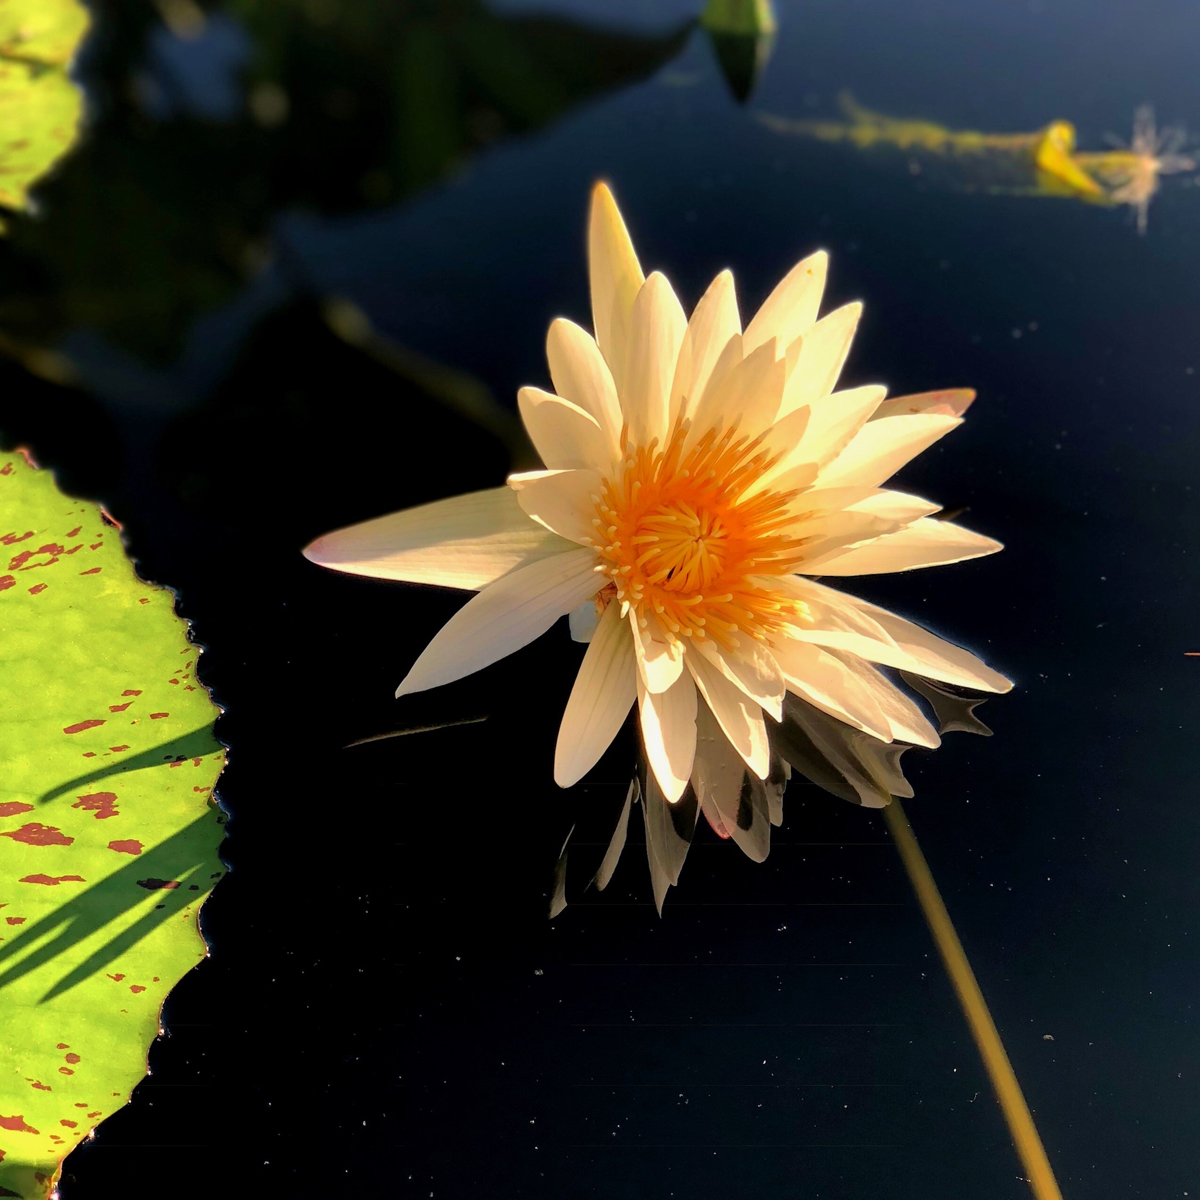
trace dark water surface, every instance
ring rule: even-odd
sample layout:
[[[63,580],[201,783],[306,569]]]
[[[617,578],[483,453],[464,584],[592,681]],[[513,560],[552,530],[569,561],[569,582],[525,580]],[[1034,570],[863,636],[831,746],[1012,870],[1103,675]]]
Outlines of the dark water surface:
[[[1128,130],[1137,103],[1200,127],[1200,15],[1187,3],[781,3],[775,50],[748,105],[736,104],[692,4],[634,1],[536,7],[573,21],[531,31],[522,6],[447,5],[438,19],[305,25],[304,6],[238,7],[254,78],[283,62],[292,115],[265,130],[240,117],[239,73],[215,52],[196,71],[228,76],[233,109],[199,114],[161,52],[148,75],[138,22],[109,26],[89,50],[97,117],[90,139],[43,192],[43,214],[2,245],[10,325],[71,359],[82,383],[60,387],[5,365],[0,429],[121,518],[143,575],[173,586],[206,651],[201,675],[224,707],[229,873],[203,911],[212,957],[170,997],[150,1079],[67,1165],[63,1199],[122,1194],[251,1196],[963,1198],[1001,1200],[1029,1194],[985,1074],[879,816],[795,783],[768,862],[757,867],[704,829],[659,920],[640,844],[629,848],[611,888],[546,921],[552,866],[569,827],[622,792],[634,750],[626,734],[584,786],[563,794],[551,782],[553,738],[581,654],[563,628],[470,680],[395,702],[393,688],[461,595],[323,574],[298,549],[327,528],[502,480],[512,458],[505,442],[330,329],[325,304],[347,297],[397,344],[480,379],[510,412],[520,383],[547,384],[542,339],[553,315],[588,320],[582,232],[590,183],[611,180],[647,269],[664,267],[689,308],[717,269],[733,266],[747,314],[796,259],[820,246],[832,253],[829,303],[867,302],[845,382],[885,381],[895,393],[969,384],[981,393],[964,427],[903,471],[904,488],[940,500],[1008,549],[983,561],[846,585],[974,649],[1018,684],[983,710],[994,738],[951,737],[935,755],[909,754],[910,815],[992,1010],[1067,1198],[1200,1196],[1197,734],[1200,430],[1200,200],[1188,177],[1167,179],[1140,238],[1128,213],[1063,199],[991,194],[912,172],[904,156],[784,137],[757,117],[830,115],[843,88],[870,108],[963,129],[1031,130],[1066,117],[1089,150]],[[448,54],[462,92],[441,111],[422,92],[399,119],[387,88],[424,77],[403,54]],[[347,749],[346,743],[391,729],[486,716],[486,721]],[[127,99],[133,77],[159,79],[157,118]]]

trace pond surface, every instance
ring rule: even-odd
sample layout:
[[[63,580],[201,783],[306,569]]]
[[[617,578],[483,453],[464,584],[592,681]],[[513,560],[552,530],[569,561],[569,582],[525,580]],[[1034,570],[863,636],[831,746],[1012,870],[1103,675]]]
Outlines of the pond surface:
[[[570,827],[584,856],[623,794],[635,748],[629,731],[583,786],[564,794],[550,779],[554,737],[580,654],[564,628],[469,680],[395,701],[395,684],[462,596],[323,573],[298,552],[317,533],[414,503],[502,482],[512,462],[516,387],[548,383],[542,341],[552,316],[589,319],[582,235],[590,183],[610,179],[647,268],[665,268],[689,309],[717,270],[732,265],[748,313],[790,265],[818,246],[832,253],[828,306],[862,297],[867,307],[844,382],[886,382],[895,394],[970,385],[981,393],[963,429],[905,469],[900,481],[1006,545],[1003,555],[931,571],[848,581],[848,587],[974,649],[1018,685],[980,710],[995,734],[908,755],[909,814],[984,991],[1067,1198],[1200,1196],[1196,769],[1200,570],[1200,199],[1189,172],[1164,180],[1141,237],[1131,210],[1003,186],[962,157],[802,136],[775,121],[838,121],[842,91],[870,110],[959,131],[1031,132],[1066,118],[1087,151],[1129,134],[1136,106],[1200,127],[1200,15],[1183,3],[779,3],[779,31],[748,103],[738,104],[694,5],[678,0],[476,6],[463,2],[427,16],[238,3],[191,42],[134,21],[101,27],[84,57],[94,126],[1,249],[5,338],[70,363],[70,386],[5,362],[0,429],[121,520],[143,575],[172,586],[206,651],[200,673],[224,708],[229,874],[203,910],[212,957],[170,997],[149,1080],[67,1165],[63,1200],[151,1186],[156,1194],[657,1197],[1022,1197],[1028,1192],[985,1073],[880,816],[795,782],[769,860],[757,866],[703,828],[659,919],[640,845],[630,846],[612,884],[547,921],[554,862]],[[346,747],[381,732],[455,722],[440,730]]]

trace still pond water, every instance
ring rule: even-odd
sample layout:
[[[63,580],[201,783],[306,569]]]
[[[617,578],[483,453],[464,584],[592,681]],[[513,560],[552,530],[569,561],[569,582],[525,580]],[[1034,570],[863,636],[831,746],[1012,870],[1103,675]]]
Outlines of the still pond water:
[[[845,383],[885,381],[895,393],[971,385],[981,394],[965,425],[900,477],[1008,547],[1001,556],[933,571],[852,581],[854,590],[973,648],[1018,684],[981,710],[995,737],[951,736],[938,752],[906,760],[917,795],[906,806],[996,1019],[1067,1198],[1200,1196],[1197,744],[1200,556],[1200,196],[1188,171],[1163,180],[1141,236],[1132,210],[1046,195],[987,156],[806,136],[813,123],[846,122],[846,93],[867,110],[959,131],[1030,133],[1069,119],[1084,151],[1128,135],[1139,104],[1200,129],[1200,13],[1185,3],[783,1],[756,79],[723,72],[716,45],[686,0],[476,5],[465,1],[420,11],[236,3],[189,42],[130,18],[98,29],[82,64],[95,112],[89,137],[43,191],[41,225],[18,230],[4,253],[10,322],[71,360],[82,384],[65,389],[6,366],[0,430],[121,518],[143,575],[171,586],[204,645],[203,676],[224,708],[229,873],[203,911],[213,955],[170,998],[151,1077],[67,1166],[64,1200],[151,1187],[155,1194],[555,1197],[1020,1198],[1028,1191],[979,1059],[879,815],[794,784],[768,862],[756,866],[703,830],[660,920],[637,846],[610,886],[546,920],[553,864],[571,825],[582,857],[608,836],[592,817],[623,794],[634,742],[619,743],[584,786],[563,794],[551,782],[552,739],[580,654],[563,629],[470,680],[395,702],[393,688],[460,596],[321,573],[298,549],[327,528],[501,481],[512,462],[516,387],[545,383],[543,331],[556,314],[588,319],[582,233],[590,183],[610,179],[647,268],[665,268],[689,307],[719,268],[733,266],[748,311],[796,259],[821,246],[832,253],[829,301],[867,304]],[[348,745],[393,729],[482,718],[416,736]],[[384,340],[343,338],[360,312]]]

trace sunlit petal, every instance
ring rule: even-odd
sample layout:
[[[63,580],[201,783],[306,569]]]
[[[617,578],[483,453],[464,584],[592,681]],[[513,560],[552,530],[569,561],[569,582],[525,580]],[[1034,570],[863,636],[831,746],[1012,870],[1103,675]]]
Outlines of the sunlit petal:
[[[615,464],[612,449],[599,424],[592,415],[569,401],[535,387],[522,387],[518,393],[518,405],[524,426],[546,467],[554,469],[590,469],[609,472]]]
[[[655,438],[662,445],[668,432],[671,389],[680,348],[687,326],[686,317],[669,283],[661,273],[655,271],[645,281],[634,302],[624,382],[618,389],[624,416],[631,440],[636,444],[647,444]]]
[[[608,364],[618,390],[623,386],[634,300],[643,283],[644,277],[624,222],[607,184],[598,183],[593,190],[588,236],[588,256],[594,331],[598,346]]]
[[[806,573],[818,575],[863,575],[895,572],[962,561],[995,553],[1003,548],[1001,543],[947,521],[923,518],[896,531],[859,546],[837,549],[813,559],[806,559],[803,569]]]
[[[559,317],[552,322],[548,333],[546,347],[550,372],[557,394],[590,414],[603,429],[613,457],[618,455],[623,419],[615,385],[608,365],[592,337],[575,323]]]
[[[741,327],[732,272],[725,270],[718,275],[697,305],[688,323],[680,351],[672,386],[669,419],[672,424],[679,415],[688,416],[693,413],[716,366],[731,339],[741,333]]]
[[[546,631],[559,618],[596,593],[602,580],[595,570],[596,557],[593,551],[577,548],[511,572],[475,596],[446,623],[417,660],[397,690],[397,696],[428,689],[464,677],[516,651]]]
[[[621,620],[616,606],[609,605],[600,619],[579,670],[563,716],[556,747],[554,774],[556,782],[563,787],[571,786],[592,768],[616,736],[636,698],[633,641],[627,622]]]
[[[518,502],[528,516],[560,536],[581,545],[591,545],[595,531],[593,524],[595,510],[594,499],[602,487],[602,476],[595,470],[546,471],[538,474],[526,473],[514,477]]]
[[[762,708],[719,671],[704,656],[692,654],[687,657],[687,665],[697,687],[729,742],[758,778],[765,778],[769,770],[770,751]]]
[[[694,758],[696,743],[696,689],[690,675],[685,671],[666,692],[654,693],[647,691],[639,676],[636,681],[643,741],[649,766],[668,801],[677,801],[686,789]]]
[[[798,263],[779,283],[758,311],[744,333],[747,354],[772,339],[777,339],[782,347],[789,345],[808,332],[816,320],[827,275],[828,255],[823,251],[818,251]]]
[[[357,524],[322,536],[303,549],[306,558],[324,567],[358,575],[475,590],[486,586],[515,569],[573,548],[571,544],[529,519],[508,487],[501,487],[448,498]]]

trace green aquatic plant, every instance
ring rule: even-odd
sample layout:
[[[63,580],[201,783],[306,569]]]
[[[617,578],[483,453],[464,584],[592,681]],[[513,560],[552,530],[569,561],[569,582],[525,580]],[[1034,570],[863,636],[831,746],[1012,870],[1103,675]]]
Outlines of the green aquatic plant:
[[[0,1194],[31,1200],[51,1196],[64,1156],[125,1102],[147,1071],[147,1051],[158,1032],[163,999],[179,979],[207,955],[197,922],[198,909],[223,872],[217,853],[223,822],[212,795],[225,755],[212,730],[218,710],[194,674],[198,653],[168,591],[138,579],[113,524],[96,505],[71,498],[18,453],[0,457],[0,894]]]
[[[81,89],[67,76],[68,68],[90,24],[87,10],[76,0],[6,0],[0,7],[0,206],[19,211],[26,206],[29,188],[68,151],[77,138],[83,109]]]
[[[735,97],[741,104],[748,100],[769,60],[778,26],[771,0],[709,0],[700,18],[700,25],[707,32],[724,76]]]
[[[1148,205],[1158,190],[1162,176],[1195,169],[1196,161],[1181,152],[1187,136],[1180,127],[1157,130],[1152,109],[1145,105],[1136,111],[1132,141],[1103,151],[1079,151],[1075,125],[1060,118],[1031,133],[999,133],[953,129],[922,119],[893,117],[864,108],[847,92],[837,98],[843,120],[797,120],[764,113],[758,119],[776,132],[831,143],[846,143],[864,151],[889,148],[903,152],[914,175],[948,164],[956,168],[953,183],[968,190],[1070,198],[1101,206],[1129,206],[1135,210],[1139,232],[1146,232]]]

